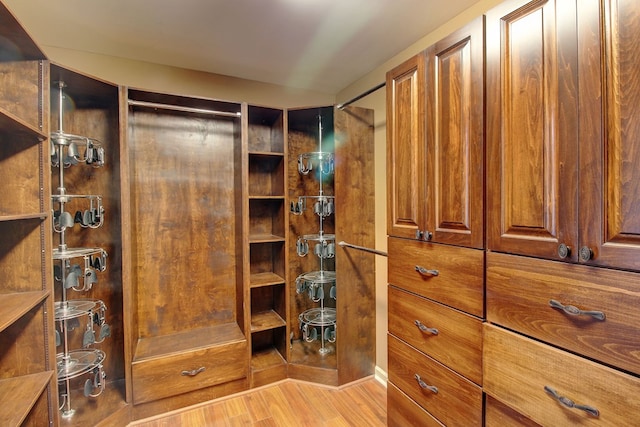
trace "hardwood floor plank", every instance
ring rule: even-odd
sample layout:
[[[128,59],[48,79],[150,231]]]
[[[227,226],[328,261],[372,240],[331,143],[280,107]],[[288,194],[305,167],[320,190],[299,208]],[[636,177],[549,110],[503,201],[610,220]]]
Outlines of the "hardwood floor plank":
[[[239,426],[262,427],[358,427],[365,426],[369,427],[386,426],[386,388],[372,377],[339,388],[293,380],[285,380],[271,385],[225,397],[144,420],[134,421],[129,427],[232,427]]]

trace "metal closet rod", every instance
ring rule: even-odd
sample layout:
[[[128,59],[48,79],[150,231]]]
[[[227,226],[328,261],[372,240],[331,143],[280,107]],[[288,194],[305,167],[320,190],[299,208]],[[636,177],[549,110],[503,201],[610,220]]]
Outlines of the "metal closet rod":
[[[341,110],[352,103],[359,100],[385,86],[387,82],[383,82],[372,88],[349,100],[336,106],[339,110]]]
[[[128,104],[134,106],[139,106],[143,107],[154,108],[177,111],[194,113],[207,114],[231,117],[240,117],[242,113],[238,112],[232,112],[220,111],[198,108],[181,106],[159,103],[143,101],[132,100],[128,100]]]
[[[342,247],[346,247],[355,249],[387,257],[388,256],[387,252],[382,251],[357,245],[351,244],[344,241],[341,241],[337,244]]]

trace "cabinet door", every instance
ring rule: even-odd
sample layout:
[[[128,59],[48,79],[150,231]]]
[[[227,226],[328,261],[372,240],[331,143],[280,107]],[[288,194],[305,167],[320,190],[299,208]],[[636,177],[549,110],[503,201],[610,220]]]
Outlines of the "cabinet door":
[[[640,162],[640,119],[637,112],[640,99],[639,73],[640,65],[640,45],[637,38],[640,31],[640,6],[637,0],[583,0],[578,3],[578,44],[581,61],[579,70],[580,116],[580,149],[579,224],[581,232],[581,260],[595,264],[636,270],[640,270],[640,170],[637,166]]]
[[[462,29],[439,41],[427,50],[427,123],[426,127],[427,143],[427,179],[428,191],[426,229],[433,230],[433,241],[482,248],[483,244],[483,174],[484,166],[483,90],[484,77],[483,50],[483,19],[481,16]]]
[[[424,168],[425,156],[425,138],[424,133],[425,111],[425,101],[424,90],[426,62],[423,52],[388,72],[386,77],[387,97],[387,132],[388,216],[387,231],[390,236],[415,238],[417,232],[424,229],[425,183]]]
[[[576,124],[577,106],[576,95],[575,3],[567,0],[538,0],[530,1],[514,0],[505,2],[488,12],[486,20],[487,72],[487,247],[492,250],[524,254],[548,258],[559,258],[558,249],[562,243],[573,249],[576,240],[577,132]],[[577,259],[577,249],[568,254],[571,259]]]

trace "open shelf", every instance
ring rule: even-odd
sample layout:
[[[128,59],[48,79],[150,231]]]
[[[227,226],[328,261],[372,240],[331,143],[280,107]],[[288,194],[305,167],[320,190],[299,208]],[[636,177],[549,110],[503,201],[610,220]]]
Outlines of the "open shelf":
[[[0,294],[0,307],[4,307],[0,312],[0,332],[6,329],[6,328],[14,323],[25,314],[38,305],[49,295],[49,291],[34,291],[30,292],[5,294]]]
[[[263,273],[250,274],[250,287],[252,288],[282,284],[286,283],[284,277],[279,275],[272,272],[263,272]]]
[[[0,401],[10,404],[12,410],[8,411],[0,411],[0,425],[5,426],[17,426],[22,424],[48,385],[54,374],[52,370],[38,373],[0,380]]]
[[[248,129],[249,151],[252,152],[278,153],[284,153],[284,117],[283,110],[265,107],[255,106],[249,106],[248,111]]]
[[[248,167],[249,177],[249,196],[284,196],[284,181],[285,177],[284,156],[281,154],[249,153],[249,163]]]
[[[282,327],[286,325],[285,320],[277,313],[273,310],[269,310],[262,312],[252,314],[251,321],[251,329],[252,333],[269,329],[273,329],[278,327]]]

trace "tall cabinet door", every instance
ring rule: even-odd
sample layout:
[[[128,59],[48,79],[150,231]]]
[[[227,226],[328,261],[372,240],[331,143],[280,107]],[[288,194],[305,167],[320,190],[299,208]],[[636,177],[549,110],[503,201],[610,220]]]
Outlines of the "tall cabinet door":
[[[577,250],[570,250],[576,246],[577,175],[575,158],[577,151],[576,102],[575,2],[563,0],[512,0],[499,5],[487,14],[487,58],[487,247],[492,250],[544,257],[577,259]]]
[[[427,180],[429,189],[427,203],[427,230],[433,230],[433,241],[479,248],[483,248],[483,198],[484,143],[483,102],[484,66],[483,59],[483,18],[479,17],[462,29],[441,40],[427,50],[427,123],[426,127],[427,143]]]
[[[580,207],[579,224],[581,231],[580,262],[640,270],[640,170],[637,166],[640,162],[640,121],[638,117],[638,107],[640,100],[639,74],[640,64],[640,45],[637,40],[640,29],[640,9],[636,0],[580,0],[578,4],[578,44],[580,58],[589,59],[590,66],[580,68],[579,80],[580,106]]]
[[[390,236],[413,238],[423,229],[426,199],[424,170],[425,150],[424,124],[425,118],[425,99],[424,88],[426,63],[424,53],[420,53],[388,72],[386,77],[387,97],[387,124],[388,214],[387,232]]]

